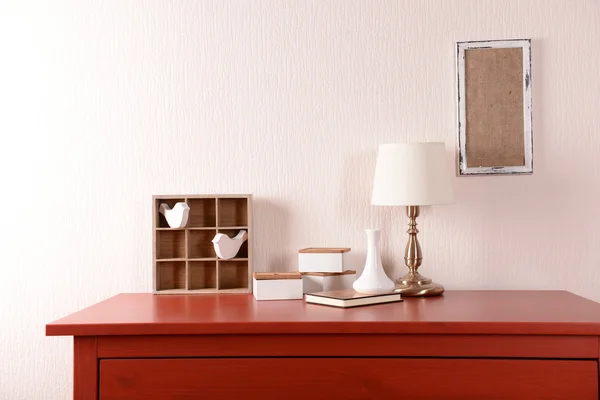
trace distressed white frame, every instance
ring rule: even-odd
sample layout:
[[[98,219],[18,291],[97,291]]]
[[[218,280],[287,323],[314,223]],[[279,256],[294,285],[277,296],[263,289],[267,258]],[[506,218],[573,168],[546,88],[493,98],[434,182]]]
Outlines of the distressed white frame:
[[[533,172],[532,104],[531,91],[531,40],[527,39],[520,40],[502,40],[457,42],[458,112],[458,129],[459,175],[502,174],[528,174]],[[466,148],[466,115],[465,92],[465,50],[484,48],[523,48],[523,98],[525,165],[520,166],[467,167]]]

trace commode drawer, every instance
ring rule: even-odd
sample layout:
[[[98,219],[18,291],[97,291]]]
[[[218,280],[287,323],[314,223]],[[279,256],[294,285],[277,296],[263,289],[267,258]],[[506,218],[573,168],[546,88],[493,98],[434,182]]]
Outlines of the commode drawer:
[[[255,399],[259,400],[354,399],[404,399],[419,400],[459,399],[463,400],[506,399],[598,400],[598,363],[593,360],[465,359],[433,358],[185,358],[141,359],[105,359],[100,361],[100,400],[170,400]]]

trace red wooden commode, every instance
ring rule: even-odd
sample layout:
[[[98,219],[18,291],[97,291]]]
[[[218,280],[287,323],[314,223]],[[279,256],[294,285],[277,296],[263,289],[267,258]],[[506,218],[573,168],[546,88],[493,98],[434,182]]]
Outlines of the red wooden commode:
[[[307,304],[300,300],[258,302],[247,294],[183,295],[121,294],[47,325],[46,335],[74,335],[74,398],[78,400],[257,399],[263,400],[330,399],[537,399],[599,400],[600,304],[564,291],[450,291],[438,298],[406,298],[404,302],[347,309]]]

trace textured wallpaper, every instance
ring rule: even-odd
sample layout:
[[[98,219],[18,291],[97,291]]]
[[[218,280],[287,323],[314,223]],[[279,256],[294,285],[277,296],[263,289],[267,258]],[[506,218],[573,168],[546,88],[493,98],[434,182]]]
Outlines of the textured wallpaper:
[[[41,1],[3,0],[0,5],[0,98],[2,238],[0,250],[0,400],[66,400],[72,398],[72,339],[44,337],[44,324],[117,293],[151,291],[151,194],[254,193],[255,267],[257,271],[294,270],[297,249],[310,246],[351,246],[355,267],[362,268],[366,246],[365,228],[381,227],[383,262],[391,278],[402,275],[406,220],[403,209],[372,207],[369,203],[377,147],[381,142],[446,141],[449,168],[454,168],[456,139],[455,41],[532,38],[533,65],[534,175],[526,176],[454,177],[456,200],[450,205],[425,207],[419,220],[424,258],[422,272],[451,289],[565,289],[600,302],[600,188],[600,114],[599,109],[600,5],[597,1],[537,0],[408,1],[298,0],[283,1],[129,0],[73,0]]]

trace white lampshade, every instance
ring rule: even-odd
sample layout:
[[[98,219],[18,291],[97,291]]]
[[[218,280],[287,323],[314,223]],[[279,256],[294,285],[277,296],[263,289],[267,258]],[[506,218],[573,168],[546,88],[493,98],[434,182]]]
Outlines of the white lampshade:
[[[379,145],[371,203],[375,205],[400,206],[416,206],[449,203],[453,201],[453,191],[451,181],[451,169],[448,165],[444,142],[420,142],[418,143],[385,144]]]

